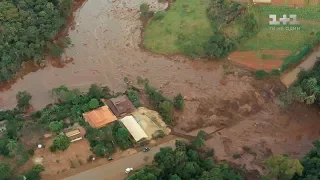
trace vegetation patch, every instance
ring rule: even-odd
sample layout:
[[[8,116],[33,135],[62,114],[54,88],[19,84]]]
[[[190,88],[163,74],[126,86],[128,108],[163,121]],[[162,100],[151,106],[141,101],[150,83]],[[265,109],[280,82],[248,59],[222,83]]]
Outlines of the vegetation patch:
[[[194,55],[202,56],[206,53],[203,46],[209,38],[213,33],[209,20],[206,15],[206,9],[210,0],[176,0],[167,12],[161,12],[155,13],[154,17],[149,21],[146,27],[144,37],[144,46],[149,50],[153,52],[166,54],[186,53],[189,49],[194,51]]]
[[[0,72],[0,82],[9,81],[21,67],[24,60],[32,60],[35,62],[40,62],[43,58],[47,51],[48,52],[53,55],[60,56],[62,49],[58,47],[65,43],[59,42],[48,42],[54,39],[60,28],[66,24],[66,18],[71,12],[73,4],[73,0],[52,0],[30,1],[20,1],[10,0],[6,1],[0,1],[0,55],[1,59]]]
[[[156,53],[171,54],[182,53],[191,57],[203,57],[220,58],[225,57],[231,52],[235,50],[237,43],[252,36],[258,29],[256,20],[252,13],[246,12],[246,7],[243,5],[237,2],[226,0],[177,0],[172,5],[170,9],[166,12],[157,12],[148,23],[145,30],[144,39],[144,44],[147,49]]]

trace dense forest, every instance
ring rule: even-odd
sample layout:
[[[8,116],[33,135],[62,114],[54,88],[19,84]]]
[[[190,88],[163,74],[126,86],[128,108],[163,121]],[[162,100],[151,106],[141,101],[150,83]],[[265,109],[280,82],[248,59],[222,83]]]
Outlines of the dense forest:
[[[43,57],[50,49],[54,49],[55,45],[54,41],[48,42],[54,39],[60,28],[66,24],[66,17],[70,14],[73,4],[73,0],[0,0],[0,55],[1,59],[0,64],[0,82],[9,81],[21,67],[24,60],[32,60],[39,63]]]

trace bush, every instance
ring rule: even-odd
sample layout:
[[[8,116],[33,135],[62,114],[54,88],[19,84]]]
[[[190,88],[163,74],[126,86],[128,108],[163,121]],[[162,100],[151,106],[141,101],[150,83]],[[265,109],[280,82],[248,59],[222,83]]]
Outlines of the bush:
[[[87,94],[90,98],[94,98],[99,99],[103,97],[103,89],[97,85],[96,84],[92,84],[89,89],[89,92]]]
[[[63,128],[63,124],[59,123],[61,122],[55,121],[53,121],[49,123],[49,128],[51,132],[53,132],[57,133],[61,132],[61,131]]]
[[[269,74],[271,76],[276,76],[276,77],[280,76],[280,70],[276,69],[274,69],[270,71]]]
[[[27,151],[30,156],[32,156],[34,155],[34,149],[30,149],[28,150]]]
[[[284,62],[280,68],[282,72],[288,69],[288,68],[297,64],[306,56],[312,51],[312,49],[311,45],[305,45],[297,54],[291,55],[285,58],[284,61]]]
[[[240,158],[242,156],[239,154],[233,154],[233,158],[236,159]]]
[[[149,5],[145,3],[144,3],[140,5],[140,11],[141,15],[140,13],[140,18],[144,19],[148,19],[150,16]]]
[[[162,102],[159,106],[159,113],[165,122],[170,123],[172,122],[173,118],[173,106],[171,102],[169,101],[166,101]]]
[[[255,72],[255,77],[257,80],[261,80],[265,78],[266,77],[268,73],[264,70],[259,70]]]
[[[32,180],[41,180],[40,173],[45,170],[43,166],[38,164],[36,165],[34,165],[25,175],[26,179],[29,180],[29,179]]]
[[[18,108],[22,109],[26,108],[30,106],[30,101],[32,97],[27,91],[22,91],[24,92],[18,92],[17,96],[16,94],[17,104]]]
[[[53,145],[49,147],[50,152],[56,152],[57,150],[56,146]]]
[[[174,97],[174,107],[178,110],[182,110],[184,106],[184,99],[181,93],[178,94],[178,95]]]
[[[6,163],[0,163],[0,180],[5,180],[9,179],[11,171],[10,165]]]
[[[55,137],[53,141],[53,147],[54,145],[57,149],[61,150],[65,150],[69,148],[67,147],[69,147],[71,143],[68,137],[64,135],[59,135]]]
[[[160,130],[157,130],[153,135],[152,133],[152,137],[155,139],[157,139],[165,137],[165,135],[164,131]]]
[[[160,12],[156,12],[153,17],[154,20],[162,20],[165,16],[166,13],[162,11],[158,11]]]
[[[89,104],[89,108],[92,109],[97,109],[95,108],[99,107],[99,101],[96,99],[94,98],[90,100]]]
[[[130,90],[127,92],[128,98],[133,104],[136,108],[140,107],[141,105],[137,92],[133,90]]]

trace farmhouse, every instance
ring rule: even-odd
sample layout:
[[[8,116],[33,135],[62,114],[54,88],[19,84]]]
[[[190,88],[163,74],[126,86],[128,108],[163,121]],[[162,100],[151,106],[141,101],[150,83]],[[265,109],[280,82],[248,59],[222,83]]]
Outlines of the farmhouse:
[[[112,98],[108,100],[105,102],[110,108],[115,115],[116,116],[118,117],[122,117],[130,113],[135,109],[133,105],[129,99],[128,99],[126,95],[124,95],[116,98]]]
[[[145,138],[146,139],[148,138],[147,134],[145,132],[140,126],[134,118],[133,116],[126,116],[120,120],[128,130],[132,136],[135,140],[137,142]]]
[[[83,116],[86,122],[87,122],[94,128],[100,128],[104,126],[117,120],[117,118],[112,112],[109,108],[108,106],[103,106],[101,107],[96,109],[85,113],[83,113]]]

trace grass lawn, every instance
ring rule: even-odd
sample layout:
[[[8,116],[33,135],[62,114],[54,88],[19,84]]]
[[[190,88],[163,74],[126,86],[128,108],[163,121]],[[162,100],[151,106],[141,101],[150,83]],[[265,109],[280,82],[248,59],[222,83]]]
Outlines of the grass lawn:
[[[251,38],[246,42],[240,44],[239,50],[242,51],[256,50],[261,49],[274,50],[278,49],[283,50],[298,50],[314,37],[315,32],[320,31],[320,9],[316,7],[309,7],[297,8],[282,6],[261,6],[256,9],[258,10],[260,21],[260,27],[263,27],[260,31],[256,36]],[[269,19],[268,18],[269,14],[277,14],[277,18],[281,18],[283,14],[287,14],[288,17],[290,13],[291,14],[297,14],[297,20],[300,21],[300,30],[295,30],[291,31],[287,30],[272,30],[268,23]],[[292,27],[297,27],[296,25]]]
[[[183,53],[186,49],[190,48],[194,49],[198,55],[204,54],[203,44],[206,43],[209,38],[213,33],[209,19],[207,18],[206,11],[208,4],[209,0],[176,0],[162,18],[156,18],[156,15],[150,20],[145,29],[144,40],[144,44],[147,49],[153,52],[165,54],[170,54]]]

